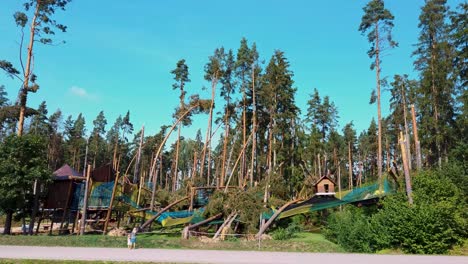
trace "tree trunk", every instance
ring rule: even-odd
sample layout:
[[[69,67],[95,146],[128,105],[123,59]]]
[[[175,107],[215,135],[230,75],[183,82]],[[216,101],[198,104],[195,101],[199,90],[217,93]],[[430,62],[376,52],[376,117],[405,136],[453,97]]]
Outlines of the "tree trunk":
[[[431,83],[433,104],[434,114],[434,126],[436,133],[436,139],[437,157],[439,169],[442,166],[441,149],[439,137],[438,138],[439,132],[439,121],[438,119],[439,117],[437,99],[438,95],[438,92],[435,86],[435,69],[434,65],[436,58],[435,52],[436,46],[435,34],[432,34],[431,37],[431,64]]]
[[[39,201],[38,184],[37,179],[34,184],[33,195],[34,195],[34,199],[32,211],[31,216],[28,233],[30,234],[28,235],[33,235],[34,233],[34,228],[35,220],[37,213],[39,205]],[[66,211],[66,208],[63,209]]]
[[[150,171],[150,177],[153,177],[153,186],[151,200],[151,209],[152,211],[154,207],[154,203],[156,188],[156,174],[154,173],[156,164],[156,160],[159,156],[165,143],[171,134],[174,129],[182,120],[185,116],[198,106],[199,105],[194,105],[185,112],[173,125],[161,143],[154,157],[154,161],[152,167]],[[161,167],[162,165],[162,157],[161,159]]]
[[[252,67],[252,90],[253,96],[252,94],[253,101],[253,105],[252,126],[252,131],[253,135],[252,140],[252,151],[251,155],[250,174],[250,187],[254,186],[253,185],[254,174],[255,166],[256,145],[256,103],[255,82],[255,76],[254,71],[255,73],[255,67]]]
[[[227,217],[221,226],[220,226],[215,234],[212,239],[214,239],[218,238],[225,226],[226,226],[231,223],[232,223],[231,219],[235,219],[233,218],[237,217],[237,213],[234,211]]]
[[[223,145],[223,152],[221,169],[220,184],[220,186],[224,186],[224,182],[226,170],[227,147],[228,140],[229,134],[229,126],[227,118],[227,116],[226,115],[225,127],[226,127]]]
[[[246,137],[247,130],[246,123],[246,94],[244,88],[243,90],[243,111],[242,115],[243,129],[243,145],[245,145],[247,140]],[[242,180],[244,176],[246,164],[246,157],[245,153],[243,153],[241,163],[239,175],[239,185]]]
[[[270,218],[265,224],[263,224],[258,232],[255,237],[258,239],[267,229],[276,218],[290,205],[296,203],[300,201],[299,198],[298,200],[294,200],[287,203],[277,210]]]
[[[402,86],[402,97],[403,105],[404,123],[405,133],[406,141],[405,139],[406,145],[406,149],[408,161],[409,170],[411,171],[412,167],[411,160],[410,144],[409,131],[407,121],[407,110],[406,99],[405,88],[406,87]]]
[[[206,157],[206,151],[210,146],[210,144],[212,121],[213,112],[215,95],[215,88],[217,84],[217,80],[213,80],[212,83],[212,98],[210,106],[209,116],[206,134],[205,143],[201,159],[200,177],[203,177],[205,159]],[[209,174],[207,174],[206,184],[208,185],[209,183]],[[210,157],[208,157],[209,161]]]
[[[3,233],[4,235],[8,235],[11,234],[11,230],[13,215],[13,210],[6,210],[6,216],[4,229]]]
[[[196,228],[197,227],[208,223],[219,218],[224,214],[220,213],[218,214],[213,216],[198,223],[191,225],[188,226],[183,229],[182,234],[182,235],[184,239],[188,239],[189,237],[189,233],[190,229]]]
[[[225,187],[224,192],[226,193],[231,180],[233,174],[236,169],[236,167],[239,162],[239,160],[243,157],[242,153],[243,155],[245,152],[246,147],[249,142],[252,135],[251,133],[245,145],[243,146],[242,147],[241,152],[238,159],[236,161],[231,172]],[[240,181],[239,183],[239,187],[242,187],[242,183]],[[241,180],[240,178],[239,181]]]
[[[30,27],[30,38],[28,47],[27,52],[27,59],[26,68],[24,73],[24,77],[23,84],[20,90],[19,96],[20,110],[18,124],[18,130],[17,132],[18,136],[22,136],[23,132],[25,113],[27,100],[27,96],[29,89],[29,81],[32,74],[32,68],[33,52],[33,48],[35,40],[36,21],[39,11],[40,4],[39,1],[36,4],[36,8],[34,14]]]
[[[183,198],[175,201],[168,205],[164,208],[159,211],[159,212],[144,223],[141,225],[138,231],[140,231],[144,229],[148,226],[155,220],[163,213],[169,209],[173,206],[183,201],[188,199],[191,196],[187,196]]]
[[[409,204],[413,204],[412,191],[411,181],[409,169],[407,156],[406,151],[406,138],[403,137],[403,133],[401,131],[400,134],[400,144],[402,155],[403,164],[405,177],[406,189]]]
[[[422,165],[420,148],[420,144],[418,136],[418,132],[416,119],[415,108],[413,104],[411,107],[412,115],[413,131],[415,146],[415,151],[417,168],[418,170],[421,169]]]
[[[376,49],[375,50],[376,57],[375,61],[376,69],[376,79],[377,93],[378,127],[378,155],[377,166],[378,170],[379,188],[382,188],[382,131],[381,108],[381,100],[380,77],[380,51],[379,42],[380,44],[379,30],[378,21],[375,26],[375,32],[376,36],[375,45]]]
[[[348,162],[349,182],[348,184],[349,190],[352,190],[353,186],[352,177],[352,166],[353,168],[352,161],[352,154],[351,143],[349,140],[348,145]]]

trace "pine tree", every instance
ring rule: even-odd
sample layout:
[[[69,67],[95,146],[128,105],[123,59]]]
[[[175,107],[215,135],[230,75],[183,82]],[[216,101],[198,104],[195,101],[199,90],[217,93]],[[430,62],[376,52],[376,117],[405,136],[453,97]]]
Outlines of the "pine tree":
[[[185,99],[186,91],[184,90],[186,82],[190,82],[189,75],[188,67],[186,64],[184,59],[177,61],[176,68],[170,73],[174,75],[175,82],[173,85],[173,89],[180,89],[180,95],[179,97],[180,101],[179,106],[176,112],[175,118],[178,119],[179,115],[186,111],[186,106]],[[179,170],[179,152],[181,133],[182,126],[187,125],[191,122],[190,117],[187,117],[179,124],[178,129],[177,141],[176,146],[174,172],[173,179],[177,179],[177,175]]]
[[[234,77],[235,63],[234,56],[232,50],[229,50],[224,59],[224,67],[225,65],[224,73],[220,81],[222,85],[220,91],[220,95],[225,100],[224,113],[224,126],[223,147],[221,170],[219,185],[224,187],[224,181],[226,174],[226,168],[228,165],[226,164],[227,154],[227,148],[230,135],[230,128],[233,117],[235,113],[235,102],[232,101],[232,96],[235,92],[235,84]]]
[[[387,48],[392,48],[398,45],[394,40],[393,42],[391,31],[393,27],[393,22],[394,16],[385,8],[383,0],[372,0],[363,8],[364,12],[359,29],[362,34],[368,33],[367,36],[368,40],[371,44],[371,48],[368,52],[369,57],[375,61],[371,65],[371,69],[376,69],[377,104],[378,120],[378,137],[377,164],[379,181],[381,181],[382,173],[382,128],[381,105],[381,79],[380,75],[381,71],[381,53]]]
[[[29,129],[29,132],[35,135],[39,135],[44,137],[47,136],[49,131],[47,121],[47,116],[48,112],[46,103],[44,100],[39,106],[37,110],[37,114],[32,117]]]
[[[205,74],[204,79],[211,82],[211,100],[209,114],[206,136],[205,140],[205,144],[201,160],[200,176],[203,177],[204,166],[206,155],[207,157],[208,165],[206,179],[206,184],[210,186],[211,162],[211,144],[212,132],[213,112],[215,104],[215,98],[217,85],[224,74],[224,67],[223,63],[225,55],[224,48],[216,48],[213,56],[210,56],[209,61],[205,66]],[[205,154],[208,150],[208,155]]]
[[[93,156],[93,161],[92,165],[94,169],[98,163],[100,165],[104,164],[105,154],[105,143],[103,137],[105,133],[105,126],[107,125],[107,121],[104,114],[104,111],[100,111],[96,118],[93,122],[93,129],[91,133],[89,142],[90,150]]]
[[[0,69],[3,69],[8,75],[19,79],[22,83],[18,97],[18,101],[20,108],[19,114],[18,129],[17,133],[20,137],[23,133],[24,119],[25,119],[27,98],[29,92],[35,93],[39,88],[36,82],[37,77],[33,72],[34,65],[33,64],[34,44],[37,42],[49,45],[53,43],[51,36],[55,35],[55,30],[66,32],[66,26],[58,23],[52,17],[57,10],[65,10],[66,5],[72,0],[29,0],[24,3],[25,12],[16,12],[14,15],[15,23],[21,29],[20,50],[20,56],[21,72],[15,68],[11,62],[0,59]],[[22,59],[24,38],[24,31],[30,17],[31,19],[29,29],[30,33],[29,42],[26,53],[26,63],[24,64]]]
[[[450,131],[451,126],[454,126],[454,93],[455,93],[453,80],[450,75],[453,68],[451,63],[453,60],[453,48],[449,43],[449,29],[446,22],[448,17],[448,7],[445,0],[426,0],[419,18],[419,27],[421,30],[417,47],[413,54],[416,56],[415,69],[420,72],[420,87],[418,91],[418,107],[420,115],[421,127],[420,125],[422,147],[427,150],[426,155],[427,161],[430,165],[435,164],[442,165],[442,158],[447,156],[450,143],[452,140]]]

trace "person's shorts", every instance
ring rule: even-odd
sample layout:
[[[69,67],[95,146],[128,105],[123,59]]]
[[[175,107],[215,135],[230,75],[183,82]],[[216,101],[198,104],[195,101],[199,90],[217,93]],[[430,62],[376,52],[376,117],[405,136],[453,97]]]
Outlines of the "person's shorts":
[[[136,238],[133,238],[130,240],[132,244],[135,243],[136,243]]]

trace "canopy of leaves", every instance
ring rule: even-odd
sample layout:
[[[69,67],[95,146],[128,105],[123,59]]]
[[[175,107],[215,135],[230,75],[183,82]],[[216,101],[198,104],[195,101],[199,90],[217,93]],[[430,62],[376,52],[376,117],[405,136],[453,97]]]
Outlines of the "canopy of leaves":
[[[0,146],[0,198],[0,210],[12,210],[23,209],[31,199],[32,195],[32,189],[33,185],[36,180],[40,183],[46,183],[50,180],[51,172],[47,169],[46,150],[46,146],[41,137],[28,134],[21,137],[14,135],[8,136]]]

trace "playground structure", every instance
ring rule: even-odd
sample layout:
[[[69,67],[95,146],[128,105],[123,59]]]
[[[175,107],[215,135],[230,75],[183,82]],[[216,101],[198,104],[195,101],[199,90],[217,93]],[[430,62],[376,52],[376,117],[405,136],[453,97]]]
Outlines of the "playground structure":
[[[67,165],[65,165],[53,173],[53,183],[49,186],[46,200],[40,211],[36,232],[40,231],[41,222],[44,230],[52,233],[54,223],[60,225],[59,234],[74,233],[79,233],[80,228],[87,227],[95,232],[101,232],[105,234],[111,226],[119,228],[123,219],[127,219],[140,227],[140,231],[146,229],[156,220],[162,227],[185,225],[184,237],[188,237],[190,230],[205,224],[229,224],[236,220],[237,214],[228,216],[226,222],[221,218],[223,213],[218,214],[206,219],[203,214],[213,192],[224,190],[239,189],[239,186],[219,186],[191,187],[187,189],[187,195],[169,204],[163,208],[157,203],[150,209],[151,183],[132,184],[125,176],[120,178],[110,164],[91,170],[87,178]],[[386,178],[382,184],[376,183],[336,193],[335,183],[331,177],[323,176],[314,185],[314,195],[306,199],[299,199],[288,202],[280,208],[271,208],[262,214],[260,220],[264,222],[257,236],[261,235],[276,220],[291,217],[295,215],[337,207],[347,204],[365,205],[374,203],[382,197],[395,191]],[[187,202],[186,209],[175,211],[170,209],[183,202]],[[87,180],[90,187],[85,194]]]

